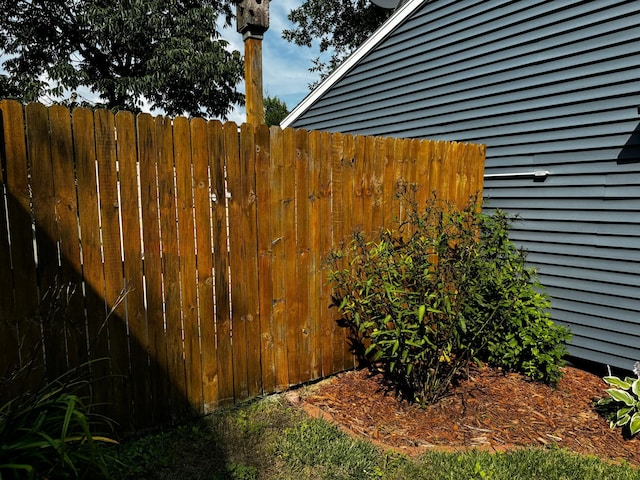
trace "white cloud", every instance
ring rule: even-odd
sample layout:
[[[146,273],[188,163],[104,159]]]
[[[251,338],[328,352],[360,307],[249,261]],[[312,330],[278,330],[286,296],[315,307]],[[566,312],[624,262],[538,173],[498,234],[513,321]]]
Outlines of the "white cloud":
[[[317,75],[308,71],[312,59],[318,55],[317,48],[312,49],[297,46],[286,41],[282,37],[283,30],[293,26],[286,18],[291,10],[301,5],[304,0],[272,0],[270,4],[270,28],[265,34],[263,45],[263,80],[264,94],[277,97],[286,103],[291,111],[309,92],[308,85],[317,80]],[[222,38],[229,42],[229,49],[244,52],[242,37],[236,30],[235,23],[231,27],[223,28],[223,20],[218,25]],[[244,107],[237,107],[228,115],[228,120],[233,121],[239,124],[245,121],[246,116]],[[94,101],[98,100],[97,96],[86,89],[79,89],[78,93],[85,99]],[[238,85],[238,89],[244,93],[244,81]],[[72,92],[65,92],[67,97]]]
[[[275,96],[286,103],[291,111],[309,92],[308,85],[317,80],[317,75],[308,71],[313,59],[318,55],[318,50],[305,47],[300,47],[286,41],[282,37],[282,31],[293,26],[287,17],[291,10],[301,5],[304,0],[275,0],[270,2],[270,26],[264,37],[263,46],[263,86],[265,95]],[[224,30],[222,36],[237,50],[244,51],[241,35],[236,32],[235,25]],[[244,108],[235,108],[229,119],[241,123],[245,118]],[[244,92],[244,83],[238,87]]]

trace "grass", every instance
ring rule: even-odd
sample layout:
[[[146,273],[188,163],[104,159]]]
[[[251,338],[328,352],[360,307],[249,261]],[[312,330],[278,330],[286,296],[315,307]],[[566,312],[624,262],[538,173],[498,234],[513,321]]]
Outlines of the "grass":
[[[242,406],[221,410],[196,422],[130,441],[110,450],[110,468],[115,479],[245,480],[354,480],[383,479],[406,480],[481,479],[536,480],[573,479],[588,480],[623,480],[640,479],[640,471],[626,464],[613,464],[594,457],[579,456],[559,449],[524,449],[508,453],[492,454],[475,450],[459,454],[432,452],[415,459],[383,451],[363,440],[356,440],[325,421],[311,418],[289,405],[279,396],[271,396]]]

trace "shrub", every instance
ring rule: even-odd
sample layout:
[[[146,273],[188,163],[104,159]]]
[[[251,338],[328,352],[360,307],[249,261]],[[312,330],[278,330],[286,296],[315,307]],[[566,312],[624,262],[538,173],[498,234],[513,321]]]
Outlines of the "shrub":
[[[473,360],[486,360],[490,363],[521,371],[534,379],[553,382],[560,378],[560,360],[565,351],[562,342],[568,338],[568,330],[552,323],[547,312],[548,301],[537,289],[535,271],[525,265],[525,254],[514,246],[508,238],[509,217],[499,210],[492,216],[484,214],[471,202],[467,208],[458,209],[434,200],[421,212],[414,201],[405,198],[408,208],[407,219],[394,230],[383,231],[372,240],[362,233],[355,233],[350,243],[330,256],[330,280],[334,286],[334,302],[344,316],[340,324],[349,329],[354,352],[363,360],[379,364],[401,391],[423,405],[437,401],[447,390],[452,381],[463,373]]]
[[[552,384],[558,383],[562,375],[561,367],[566,353],[565,342],[571,338],[568,328],[556,324],[549,318],[550,300],[542,292],[535,269],[526,264],[526,251],[517,248],[509,239],[508,234],[512,220],[505,212],[498,210],[492,215],[481,215],[482,231],[480,241],[477,245],[478,259],[474,272],[478,281],[475,287],[483,301],[475,307],[481,312],[484,303],[495,312],[486,351],[482,351],[481,358],[489,363],[522,373],[533,379]]]

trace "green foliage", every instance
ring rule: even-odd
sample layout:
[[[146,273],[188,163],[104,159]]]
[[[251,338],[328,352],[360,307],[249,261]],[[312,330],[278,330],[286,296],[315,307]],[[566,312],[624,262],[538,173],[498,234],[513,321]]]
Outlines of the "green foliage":
[[[615,408],[615,416],[610,419],[610,428],[620,427],[627,428],[630,436],[636,435],[640,430],[640,378],[625,377],[625,380],[615,376],[607,376],[603,378],[606,383],[612,387],[606,390],[609,397],[599,400],[596,406],[601,410],[608,411],[611,407]]]
[[[44,96],[60,97],[72,93],[69,104],[75,105],[75,94],[79,87],[86,87],[101,98],[95,106],[138,111],[145,99],[154,108],[164,109],[169,116],[185,113],[193,115],[225,116],[234,104],[242,104],[244,96],[235,89],[244,74],[240,52],[227,50],[228,43],[220,38],[215,24],[219,16],[225,16],[229,24],[232,14],[230,2],[222,0],[130,0],[115,2],[87,0],[42,1],[20,0],[0,0],[3,19],[0,23],[0,52],[3,56],[2,68],[9,74],[0,80],[0,96],[20,94],[21,101],[32,101]]]
[[[314,41],[318,41],[320,53],[331,52],[331,56],[328,62],[323,61],[320,56],[313,60],[313,65],[309,70],[313,72],[318,72],[322,79],[326,78],[345,58],[361,44],[391,15],[392,11],[377,6],[368,0],[305,0],[300,6],[290,11],[288,18],[293,24],[294,28],[284,30],[282,35],[284,39],[297,45],[311,47]]]
[[[91,413],[91,404],[84,392],[88,391],[87,382],[78,379],[84,366],[73,370],[52,382],[48,383],[34,393],[25,393],[0,406],[0,479],[45,478],[96,478],[100,475],[108,476],[102,444],[116,442],[106,435],[111,431],[111,424],[106,418]]]
[[[105,446],[117,443],[113,438],[114,429],[111,421],[95,411],[101,406],[93,404],[91,392],[97,366],[108,359],[95,359],[71,368],[53,380],[36,380],[45,369],[43,363],[45,352],[43,348],[45,338],[56,338],[64,342],[61,333],[73,328],[77,324],[69,315],[69,305],[76,288],[72,283],[62,282],[56,277],[54,284],[47,289],[40,301],[37,314],[33,318],[25,317],[19,322],[7,322],[12,328],[30,323],[40,324],[42,338],[29,348],[20,346],[20,363],[13,366],[0,380],[0,479],[44,478],[49,479],[74,478],[109,478]],[[52,349],[46,351],[47,355],[55,356],[61,354]],[[20,338],[16,328],[11,334],[16,338]],[[27,385],[39,386],[25,391]],[[116,305],[125,297],[121,296],[117,300]]]
[[[264,108],[265,122],[267,126],[279,126],[282,121],[289,113],[286,103],[282,101],[276,96],[275,97],[267,96],[264,100]]]
[[[533,379],[553,384],[560,380],[562,373],[560,369],[566,352],[565,343],[571,337],[568,329],[553,322],[549,315],[550,302],[542,292],[535,269],[526,264],[526,251],[517,248],[509,239],[508,235],[512,219],[503,211],[498,210],[492,215],[482,215],[481,239],[477,246],[478,264],[474,271],[478,281],[474,285],[480,297],[476,308],[483,309],[485,305],[492,311],[493,319],[486,353],[480,356],[491,364],[520,372]]]
[[[537,380],[555,383],[560,377],[560,360],[565,351],[562,341],[568,339],[568,330],[552,323],[546,310],[549,305],[545,297],[536,290],[535,271],[525,265],[525,254],[516,248],[508,238],[509,218],[501,211],[491,216],[481,213],[473,203],[461,211],[433,200],[422,213],[410,200],[407,219],[396,231],[383,231],[373,240],[358,232],[347,246],[331,255],[329,277],[335,288],[335,303],[344,316],[343,325],[349,329],[354,350],[361,358],[380,365],[402,391],[421,404],[433,403],[444,395],[452,381],[463,373],[472,360],[486,360],[493,364],[517,370]]]

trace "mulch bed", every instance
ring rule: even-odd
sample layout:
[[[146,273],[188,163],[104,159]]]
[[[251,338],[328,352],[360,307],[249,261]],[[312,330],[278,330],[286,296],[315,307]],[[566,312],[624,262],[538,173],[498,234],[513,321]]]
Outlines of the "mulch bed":
[[[604,459],[623,460],[640,467],[640,438],[625,439],[620,429],[611,430],[607,422],[593,409],[592,400],[607,395],[604,391],[607,387],[600,377],[573,367],[566,367],[564,375],[556,388],[528,380],[521,375],[484,367],[472,372],[469,378],[453,388],[451,394],[436,404],[423,409],[414,404],[398,399],[380,374],[371,374],[367,369],[343,373],[309,388],[297,391],[287,397],[313,415],[328,419],[354,435],[368,439],[381,446],[412,455],[431,450],[461,451],[472,448],[500,451],[527,446],[557,446],[578,453],[595,455]]]

